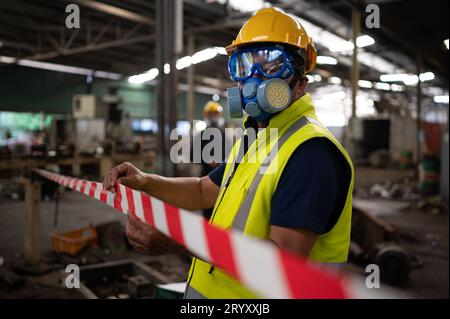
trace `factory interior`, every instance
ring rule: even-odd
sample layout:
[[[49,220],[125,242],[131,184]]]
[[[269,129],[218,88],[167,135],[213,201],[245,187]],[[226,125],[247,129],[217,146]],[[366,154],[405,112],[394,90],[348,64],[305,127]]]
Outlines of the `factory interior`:
[[[182,299],[188,288],[208,273],[188,276],[199,234],[179,224],[181,220],[168,217],[162,222],[155,219],[155,228],[174,240],[173,228],[182,227],[186,249],[170,246],[141,253],[131,238],[126,226],[130,217],[117,211],[117,193],[97,190],[89,183],[49,178],[48,172],[86,181],[104,183],[118,165],[129,163],[145,176],[200,178],[221,164],[191,160],[192,153],[174,154],[174,148],[182,141],[194,141],[211,125],[234,129],[243,128],[243,117],[253,114],[246,103],[242,117],[233,117],[232,105],[245,103],[230,94],[239,91],[231,62],[239,47],[230,55],[229,46],[250,35],[242,31],[257,14],[283,14],[284,19],[296,19],[317,52],[315,67],[305,74],[307,81],[306,91],[310,97],[323,134],[334,137],[349,156],[354,168],[354,186],[349,191],[348,224],[348,255],[343,272],[346,277],[359,278],[360,287],[349,298],[447,299],[449,295],[449,148],[448,143],[449,97],[449,1],[441,0],[427,2],[416,0],[138,0],[1,0],[0,5],[0,299]],[[190,196],[168,186],[167,195],[148,194],[170,204],[204,218],[200,206],[177,206],[177,199]],[[263,273],[278,288],[276,271],[261,262],[254,276]],[[214,288],[213,298],[235,296],[225,282]],[[80,283],[75,289],[66,283],[70,265],[75,265]],[[367,284],[371,265],[376,265],[380,275],[373,286]],[[325,201],[332,187],[330,182],[317,195]],[[274,123],[297,102],[279,113],[270,113]],[[266,72],[260,64],[254,64],[251,72]],[[261,208],[259,192],[251,205]],[[272,30],[279,28],[282,20],[273,20]],[[259,187],[271,188],[263,176]],[[266,245],[267,233],[256,240]],[[255,34],[271,28],[261,25]],[[277,288],[265,287],[277,297]],[[267,194],[273,205],[276,193]],[[329,232],[335,232],[341,218]],[[260,258],[256,250],[248,255]],[[287,34],[283,43],[293,40]],[[282,144],[278,157],[284,156]],[[214,212],[221,211],[219,201]],[[271,50],[287,47],[274,45]],[[319,241],[330,233],[319,235]]]

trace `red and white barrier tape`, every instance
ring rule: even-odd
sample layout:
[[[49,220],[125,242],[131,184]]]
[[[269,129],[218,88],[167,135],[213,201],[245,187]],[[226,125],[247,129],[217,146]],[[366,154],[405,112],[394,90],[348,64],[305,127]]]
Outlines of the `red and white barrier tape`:
[[[118,184],[114,193],[105,190],[101,183],[78,179],[53,173],[39,169],[33,169],[36,173],[63,186],[67,187],[101,201],[125,214],[132,213],[142,221],[156,228],[185,247],[196,256],[217,266],[263,297],[284,299],[291,298],[299,299],[308,298],[328,298],[339,299],[347,297],[347,293],[343,286],[343,280],[335,274],[326,273],[294,255],[285,251],[277,249],[273,244],[268,241],[247,237],[233,230],[225,230],[209,224],[202,216],[173,206],[146,194]]]

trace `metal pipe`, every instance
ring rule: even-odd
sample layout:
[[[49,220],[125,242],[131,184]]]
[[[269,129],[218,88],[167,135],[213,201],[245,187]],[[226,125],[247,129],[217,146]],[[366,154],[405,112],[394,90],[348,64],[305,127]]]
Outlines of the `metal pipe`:
[[[352,37],[354,46],[353,50],[352,65],[353,63],[352,70],[351,82],[352,92],[352,106],[351,119],[353,120],[356,116],[356,106],[357,101],[356,100],[358,92],[358,83],[360,76],[360,68],[358,58],[358,48],[356,42],[361,30],[361,13],[356,9],[352,9],[352,20],[353,32]]]
[[[193,135],[193,124],[195,113],[194,115],[195,105],[195,65],[191,65],[187,70],[187,81],[188,85],[187,98],[187,116],[188,120],[191,125],[191,132]],[[195,36],[191,33],[188,37],[188,55],[191,56],[195,53]]]
[[[95,10],[100,12],[105,13],[112,15],[132,21],[149,25],[154,25],[155,23],[150,17],[130,11],[101,2],[90,0],[71,0],[68,2],[81,5]]]
[[[416,119],[417,131],[416,137],[417,147],[417,176],[419,176],[420,163],[421,159],[421,137],[422,133],[421,126],[421,113],[422,109],[421,100],[422,90],[420,78],[420,75],[422,71],[422,56],[420,52],[418,52],[417,57],[416,63],[418,82],[417,81],[416,100],[416,105],[417,115]]]
[[[165,44],[167,40],[165,38],[164,11],[164,0],[156,0],[156,36],[155,49],[156,57],[155,55],[156,67],[161,71],[157,81],[156,90],[156,104],[158,128],[158,149],[160,150],[159,155],[160,168],[161,174],[165,175],[166,171],[165,128],[165,107],[164,84],[166,80],[164,74],[164,62]]]

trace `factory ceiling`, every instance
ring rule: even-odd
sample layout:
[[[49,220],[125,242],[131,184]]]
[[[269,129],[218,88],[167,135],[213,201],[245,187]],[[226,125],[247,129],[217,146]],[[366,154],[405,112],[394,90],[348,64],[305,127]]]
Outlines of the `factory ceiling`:
[[[61,64],[117,73],[127,76],[144,72],[155,66],[156,10],[154,1],[138,0],[121,1],[117,0],[1,0],[0,5],[0,56]],[[423,71],[434,71],[440,84],[448,88],[448,50],[444,48],[443,40],[448,38],[449,23],[448,18],[448,0],[435,0],[432,5],[425,5],[420,0],[385,0],[371,1],[341,0],[271,0],[271,5],[277,6],[345,39],[351,39],[351,8],[358,8],[363,14],[367,3],[375,3],[379,6],[381,15],[381,28],[368,30],[363,24],[361,32],[376,39],[376,45],[365,48],[366,52],[376,55],[397,66],[399,70],[412,73],[416,72],[417,57],[422,55]],[[195,36],[195,51],[210,47],[222,47],[229,44],[249,14],[235,11],[220,1],[183,0],[183,27],[184,51],[182,55],[187,55],[189,34]],[[219,55],[213,60],[199,64],[195,67],[198,82],[218,79],[216,86],[226,86],[228,79],[226,67],[227,56]],[[350,78],[351,56],[341,56],[337,65],[319,65],[318,73],[337,75],[344,78]],[[79,4],[81,12],[81,29],[69,29],[65,28],[66,6],[70,3]],[[381,71],[363,64],[360,78],[376,81]],[[319,55],[330,55],[329,49],[318,43]],[[184,71],[179,73],[182,80],[185,75]]]

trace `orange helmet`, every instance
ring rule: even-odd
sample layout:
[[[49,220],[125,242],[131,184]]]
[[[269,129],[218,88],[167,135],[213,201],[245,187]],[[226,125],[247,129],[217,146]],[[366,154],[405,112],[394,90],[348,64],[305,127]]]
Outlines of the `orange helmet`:
[[[216,114],[220,114],[223,112],[223,108],[222,107],[219,103],[214,101],[209,101],[211,102],[206,103],[203,110],[204,117],[213,113]]]

